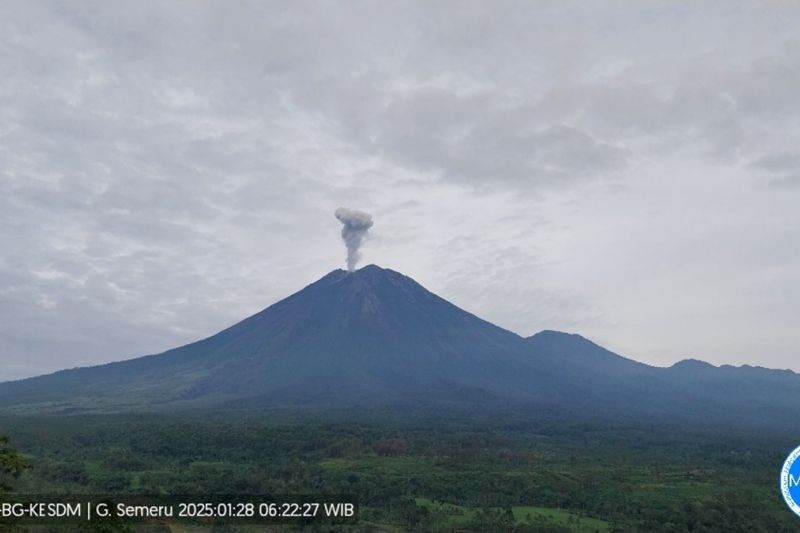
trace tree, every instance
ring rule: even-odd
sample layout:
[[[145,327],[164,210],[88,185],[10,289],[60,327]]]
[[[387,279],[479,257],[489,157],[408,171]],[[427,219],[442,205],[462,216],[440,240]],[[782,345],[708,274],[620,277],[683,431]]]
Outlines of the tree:
[[[29,466],[19,453],[11,447],[8,437],[0,435],[0,494],[13,490],[11,486],[12,481],[18,478]]]

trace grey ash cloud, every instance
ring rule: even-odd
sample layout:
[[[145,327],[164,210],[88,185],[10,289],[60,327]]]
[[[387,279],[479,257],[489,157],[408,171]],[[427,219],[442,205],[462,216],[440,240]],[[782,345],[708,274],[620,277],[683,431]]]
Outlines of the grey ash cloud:
[[[357,264],[361,257],[360,248],[364,241],[370,228],[373,226],[373,217],[366,212],[340,207],[335,210],[335,216],[342,224],[341,236],[347,250],[347,254],[346,265],[349,272],[353,272]]]

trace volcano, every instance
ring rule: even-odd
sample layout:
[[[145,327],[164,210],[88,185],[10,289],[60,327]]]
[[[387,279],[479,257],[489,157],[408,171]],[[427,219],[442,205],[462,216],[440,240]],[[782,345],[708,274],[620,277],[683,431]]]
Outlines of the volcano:
[[[670,368],[652,367],[613,353],[578,335],[547,330],[527,339],[487,322],[428,291],[410,277],[371,264],[352,273],[337,269],[291,296],[206,339],[159,354],[99,366],[66,370],[35,378],[0,384],[0,411],[66,413],[152,410],[274,408],[306,409],[347,408],[355,406],[453,406],[522,410],[540,408],[614,416],[686,417],[711,415],[736,421],[759,420],[774,416],[799,418],[800,376],[792,372],[749,367],[717,367],[696,361],[684,361]]]

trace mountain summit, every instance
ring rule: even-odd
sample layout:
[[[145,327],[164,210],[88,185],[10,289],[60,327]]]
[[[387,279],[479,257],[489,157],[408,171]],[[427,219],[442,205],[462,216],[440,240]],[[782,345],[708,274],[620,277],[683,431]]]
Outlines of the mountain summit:
[[[83,412],[191,408],[345,408],[356,405],[387,406],[451,405],[558,409],[608,415],[691,416],[701,412],[761,418],[767,413],[798,415],[795,399],[800,396],[800,377],[790,372],[761,369],[706,366],[694,373],[688,363],[665,369],[648,366],[613,353],[578,335],[545,331],[526,339],[470,314],[425,289],[410,277],[371,264],[353,272],[336,269],[305,288],[250,317],[206,339],[159,354],[93,367],[66,370],[45,376],[0,384],[0,410],[23,412]]]
[[[524,340],[455,306],[398,272],[370,265],[353,272],[336,269],[305,288],[250,317],[206,339],[156,355],[94,367],[67,370],[44,376],[0,385],[0,405],[35,403],[49,408],[88,409],[145,406],[205,406],[231,403],[268,405],[364,402],[424,401],[429,398],[440,398],[472,388],[487,394],[526,396],[527,388]]]

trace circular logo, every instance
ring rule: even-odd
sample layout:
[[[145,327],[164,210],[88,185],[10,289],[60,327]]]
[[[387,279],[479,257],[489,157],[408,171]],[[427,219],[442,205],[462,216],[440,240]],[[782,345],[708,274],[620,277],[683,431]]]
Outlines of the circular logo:
[[[790,453],[783,465],[779,480],[781,492],[786,503],[791,510],[800,517],[800,446]]]

